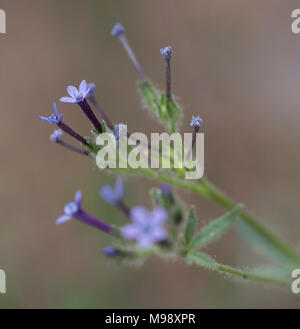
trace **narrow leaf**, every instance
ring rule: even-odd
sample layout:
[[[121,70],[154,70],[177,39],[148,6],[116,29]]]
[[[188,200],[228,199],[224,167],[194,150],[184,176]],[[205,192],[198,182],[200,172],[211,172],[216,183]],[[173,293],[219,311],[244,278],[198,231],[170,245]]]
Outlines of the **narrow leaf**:
[[[213,221],[203,228],[194,239],[191,244],[191,247],[194,249],[203,246],[216,240],[217,239],[228,230],[240,213],[242,209],[242,205],[237,205],[237,206],[230,211],[230,212],[219,218]]]
[[[194,208],[192,207],[188,215],[187,223],[185,229],[184,238],[185,236],[185,243],[189,246],[193,236],[195,232],[196,223],[195,216]]]
[[[217,265],[215,261],[208,255],[207,254],[195,251],[192,251],[188,253],[186,260],[188,265],[194,264],[210,269],[216,269]]]

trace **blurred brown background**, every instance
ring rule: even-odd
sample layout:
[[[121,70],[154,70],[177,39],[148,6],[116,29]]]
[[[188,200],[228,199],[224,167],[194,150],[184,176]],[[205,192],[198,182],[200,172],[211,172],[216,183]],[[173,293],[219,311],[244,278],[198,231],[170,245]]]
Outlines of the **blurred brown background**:
[[[115,223],[123,223],[119,214],[99,198],[98,191],[102,184],[114,180],[89,161],[50,143],[49,136],[53,127],[39,122],[38,116],[51,114],[53,101],[65,95],[66,84],[77,84],[83,79],[97,84],[97,94],[102,106],[114,122],[126,122],[131,131],[155,132],[162,130],[141,108],[136,91],[136,73],[118,42],[109,35],[112,27],[117,20],[126,26],[128,38],[146,74],[160,87],[164,86],[164,64],[159,52],[161,46],[172,45],[174,49],[173,69],[173,92],[180,97],[186,111],[181,131],[189,131],[189,120],[194,113],[204,117],[206,175],[233,197],[265,220],[272,229],[300,250],[299,164],[300,84],[300,36],[291,32],[291,11],[299,6],[299,1],[285,1],[191,0],[114,1],[86,0],[2,0],[0,6],[7,13],[7,34],[0,34],[1,156],[1,179],[0,266],[7,274],[7,295],[0,295],[0,307],[44,308],[61,307],[165,308],[298,307],[299,303],[292,295],[274,288],[257,285],[241,285],[215,274],[195,268],[186,268],[184,264],[151,259],[140,269],[118,266],[101,256],[101,248],[109,242],[105,235],[74,221],[59,227],[53,225],[67,201],[71,201],[77,188],[84,190],[84,205],[89,211]],[[263,264],[263,259],[233,230],[207,251],[219,261],[241,267]],[[149,206],[148,188],[155,183],[131,178],[126,181],[126,200],[130,205],[143,204]],[[224,211],[208,201],[181,192],[182,199],[196,205],[200,225]],[[68,123],[88,135],[89,125],[75,105],[60,104],[59,108]]]

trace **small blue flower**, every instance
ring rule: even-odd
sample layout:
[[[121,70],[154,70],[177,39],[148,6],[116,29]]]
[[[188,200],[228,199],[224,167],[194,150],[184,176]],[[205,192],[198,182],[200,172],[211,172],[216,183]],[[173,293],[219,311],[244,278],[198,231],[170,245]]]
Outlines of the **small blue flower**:
[[[199,117],[201,116],[194,117],[193,115],[192,120],[190,126],[192,126],[196,128],[200,128],[201,124],[202,126],[203,120]]]
[[[167,60],[169,60],[171,58],[172,54],[172,47],[170,46],[169,46],[162,48],[160,51],[161,55]]]
[[[100,191],[101,197],[108,203],[114,205],[116,205],[123,199],[124,195],[124,183],[122,178],[120,177],[118,177],[116,181],[115,187],[113,189],[111,186],[107,185],[103,187],[102,188]]]
[[[164,229],[164,224],[168,216],[168,215],[165,209],[160,207],[156,208],[151,212],[150,212],[143,207],[139,206],[132,208],[130,215],[132,223],[127,225],[123,228],[121,232],[123,237],[130,240],[135,240],[138,244],[141,249],[147,249],[151,248],[154,244],[162,241],[166,239],[168,234],[165,228]]]
[[[53,143],[57,143],[61,142],[63,133],[61,130],[55,130],[51,136],[50,135],[50,139]]]
[[[127,132],[126,125],[122,123],[121,123],[117,125],[116,124],[115,129],[116,141],[120,141],[120,137],[128,135],[127,134]]]
[[[103,254],[108,257],[111,258],[117,257],[120,253],[116,248],[109,246],[104,248],[103,247],[102,252]]]
[[[40,116],[40,120],[44,122],[49,122],[51,124],[55,125],[59,124],[62,120],[63,119],[63,115],[61,114],[59,114],[57,106],[55,102],[53,104],[54,114],[53,114],[48,117],[46,117]]]
[[[77,216],[81,209],[82,195],[82,191],[80,190],[78,190],[75,195],[74,202],[71,202],[66,205],[64,209],[64,213],[66,213],[60,217],[56,220],[56,224],[61,224],[66,222]]]
[[[89,93],[91,88],[91,86],[87,84],[88,83],[84,80],[83,80],[80,85],[78,90],[77,88],[73,86],[69,86],[67,87],[67,91],[70,96],[71,97],[63,97],[59,100],[62,102],[67,103],[78,103],[83,102]]]
[[[111,32],[111,35],[115,37],[117,37],[124,33],[125,29],[122,24],[118,23],[116,23]]]

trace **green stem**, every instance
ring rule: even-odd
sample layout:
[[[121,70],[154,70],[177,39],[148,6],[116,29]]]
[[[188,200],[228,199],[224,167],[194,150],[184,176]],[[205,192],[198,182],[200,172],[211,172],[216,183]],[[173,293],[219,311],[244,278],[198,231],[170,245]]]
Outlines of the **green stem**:
[[[278,278],[271,277],[260,275],[255,274],[253,273],[238,269],[225,265],[220,264],[216,264],[216,268],[218,271],[226,274],[235,276],[246,280],[265,283],[274,284],[284,286],[290,286],[290,282],[282,280]]]
[[[245,210],[243,210],[240,215],[244,222],[253,230],[265,241],[284,257],[286,260],[291,261],[296,263],[300,263],[300,255],[290,248],[286,243],[281,240],[271,232],[263,225],[262,225],[258,219]],[[229,210],[233,209],[236,205],[234,202],[207,180],[203,179],[201,181],[201,186],[205,188],[208,193],[208,197],[224,207]]]
[[[165,175],[151,169],[146,169],[141,168],[137,169],[126,169],[126,171],[130,170],[161,182],[165,182],[182,189],[204,196],[216,202],[225,208],[229,210],[233,209],[237,204],[229,198],[212,184],[208,181],[204,179],[201,179],[198,184],[191,183],[187,180],[172,176]],[[259,222],[260,221],[248,212],[244,210],[240,216],[243,220],[259,237],[262,241],[270,246],[278,254],[287,261],[300,264],[300,255],[297,253],[284,242],[277,237]]]

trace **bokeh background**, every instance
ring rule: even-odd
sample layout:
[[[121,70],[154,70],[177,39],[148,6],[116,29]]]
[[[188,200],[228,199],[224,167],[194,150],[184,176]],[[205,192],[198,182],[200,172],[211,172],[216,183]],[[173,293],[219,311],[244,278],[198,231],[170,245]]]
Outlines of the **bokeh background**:
[[[84,207],[108,221],[121,224],[125,219],[99,198],[98,189],[105,183],[114,181],[114,177],[99,171],[93,163],[75,154],[69,153],[49,141],[51,126],[39,122],[38,116],[50,114],[53,101],[65,95],[66,84],[77,84],[83,79],[97,84],[97,95],[102,106],[113,121],[127,123],[131,131],[157,132],[162,130],[142,109],[136,90],[136,74],[119,43],[109,35],[114,22],[119,21],[126,26],[128,38],[145,72],[160,88],[164,87],[164,64],[159,52],[161,46],[172,45],[174,49],[173,67],[173,92],[180,97],[185,110],[182,131],[189,131],[190,116],[198,114],[204,118],[206,175],[229,194],[262,218],[278,234],[300,251],[299,197],[300,79],[300,36],[291,32],[291,11],[299,6],[299,1],[255,0],[249,1],[227,0],[102,1],[98,0],[2,0],[0,6],[7,13],[7,34],[0,34],[0,93],[1,97],[0,144],[1,151],[0,192],[1,217],[0,226],[0,266],[7,274],[7,295],[0,295],[0,306],[6,308],[225,308],[299,307],[299,302],[289,293],[276,288],[253,284],[245,285],[236,283],[217,274],[195,268],[187,268],[183,263],[152,258],[141,268],[119,266],[103,257],[100,250],[110,241],[105,235],[74,221],[59,227],[53,225],[66,202],[70,201],[78,187],[84,190]],[[266,262],[233,230],[206,251],[221,262],[248,268]],[[131,205],[143,204],[150,207],[149,188],[158,184],[142,179],[129,178],[126,182],[126,202]],[[224,211],[209,201],[179,192],[184,201],[195,204],[200,226]],[[68,123],[87,135],[90,126],[76,106],[60,104],[60,109]]]

